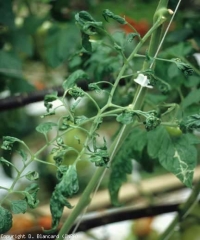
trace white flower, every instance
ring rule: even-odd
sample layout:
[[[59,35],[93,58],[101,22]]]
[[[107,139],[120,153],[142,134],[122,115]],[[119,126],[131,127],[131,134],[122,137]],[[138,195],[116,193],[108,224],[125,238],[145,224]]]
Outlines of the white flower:
[[[154,87],[150,85],[150,82],[148,78],[146,78],[148,77],[142,74],[138,74],[137,78],[135,79],[134,80],[134,81],[143,87],[152,88]]]

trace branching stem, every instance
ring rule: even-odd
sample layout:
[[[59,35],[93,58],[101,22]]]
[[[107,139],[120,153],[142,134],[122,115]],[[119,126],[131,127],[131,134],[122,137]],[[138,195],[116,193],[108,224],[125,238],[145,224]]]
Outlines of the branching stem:
[[[82,213],[86,206],[90,203],[91,199],[91,193],[95,190],[97,185],[98,185],[101,178],[107,168],[105,167],[98,168],[90,181],[81,196],[78,203],[73,210],[63,225],[59,233],[59,240],[61,240],[64,234],[68,233],[78,216]],[[109,150],[110,162],[111,162],[127,136],[130,132],[130,126],[126,125],[123,125],[120,131],[117,136],[114,140]],[[130,62],[146,40],[152,35],[152,38],[156,38],[154,36],[158,30],[160,34],[160,27],[165,19],[164,20],[162,16],[155,20],[153,27],[149,31],[138,44],[131,54],[127,60],[127,62]],[[139,85],[139,89],[136,93],[136,95],[133,100],[133,109],[137,110],[140,109],[144,99],[146,91],[147,90]],[[127,67],[127,63],[125,63],[120,71],[118,76],[111,91],[111,93],[106,106],[101,110],[103,112],[107,107],[111,105],[112,99],[116,89],[118,86],[119,82],[125,71]],[[158,45],[157,39],[154,44],[150,44],[149,49],[150,53],[155,53],[157,49]],[[158,7],[155,14],[160,10],[160,7],[167,7],[168,0],[160,0]],[[146,67],[148,66],[144,66],[144,68]]]

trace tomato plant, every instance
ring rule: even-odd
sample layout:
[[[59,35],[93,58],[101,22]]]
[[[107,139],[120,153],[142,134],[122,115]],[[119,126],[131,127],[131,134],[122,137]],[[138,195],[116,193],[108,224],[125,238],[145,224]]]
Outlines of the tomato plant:
[[[130,19],[120,15],[108,9],[103,9],[102,18],[97,20],[95,16],[84,10],[79,11],[80,4],[74,12],[73,4],[62,1],[58,3],[38,0],[36,5],[31,1],[25,1],[25,13],[21,13],[21,19],[17,26],[15,19],[11,1],[1,1],[0,2],[9,16],[0,17],[1,24],[6,25],[1,34],[7,39],[2,45],[0,56],[5,61],[0,61],[0,68],[7,70],[2,79],[2,91],[9,88],[11,96],[20,98],[19,103],[23,102],[24,97],[20,92],[32,93],[35,85],[38,90],[46,86],[50,77],[48,72],[59,67],[64,72],[59,81],[59,87],[45,92],[42,96],[44,101],[45,113],[41,115],[42,120],[36,127],[37,139],[42,139],[42,144],[33,149],[18,134],[3,136],[1,148],[4,154],[0,159],[2,165],[12,168],[16,175],[11,187],[0,186],[6,192],[0,201],[0,208],[5,217],[1,230],[3,234],[12,227],[12,214],[26,213],[28,209],[36,209],[39,203],[38,195],[40,191],[38,180],[42,179],[39,168],[26,171],[34,162],[48,170],[47,166],[54,169],[56,183],[50,197],[49,203],[52,221],[47,223],[43,221],[44,233],[49,234],[56,232],[60,225],[60,221],[65,207],[72,209],[71,213],[59,230],[58,239],[62,239],[63,234],[67,234],[83,211],[89,204],[93,195],[98,189],[105,174],[109,172],[107,187],[109,191],[111,201],[114,206],[120,206],[119,193],[123,183],[127,181],[127,175],[133,172],[133,158],[145,169],[153,168],[153,162],[172,173],[186,186],[193,189],[191,195],[183,205],[172,223],[160,237],[161,240],[167,238],[174,228],[186,215],[192,203],[196,201],[200,189],[199,182],[193,188],[193,177],[198,158],[198,145],[200,141],[198,135],[200,124],[199,103],[200,99],[199,78],[200,72],[197,64],[192,57],[198,45],[198,40],[177,42],[172,46],[166,41],[166,36],[182,1],[177,2],[175,8],[169,9],[169,0],[159,0],[153,16],[153,23],[140,32]],[[47,70],[44,82],[40,85],[24,80],[22,72],[22,58],[41,61]],[[79,192],[80,184],[77,166],[86,160],[93,169],[91,178],[81,195],[78,203],[74,207],[70,202],[70,198]],[[21,160],[21,166],[15,165],[8,157],[14,152]],[[112,22],[116,23],[116,27],[120,25],[120,31],[110,32],[106,25]],[[113,132],[109,135],[102,129],[110,120]],[[17,183],[22,179],[26,179],[27,185],[22,189],[16,189]],[[45,10],[45,17],[40,17],[41,9]],[[44,159],[44,155],[48,155],[49,162]],[[137,235],[142,235],[143,231],[138,230]],[[87,7],[87,1],[83,1],[84,6]],[[14,67],[18,74],[13,73]],[[150,221],[146,230],[149,231]]]

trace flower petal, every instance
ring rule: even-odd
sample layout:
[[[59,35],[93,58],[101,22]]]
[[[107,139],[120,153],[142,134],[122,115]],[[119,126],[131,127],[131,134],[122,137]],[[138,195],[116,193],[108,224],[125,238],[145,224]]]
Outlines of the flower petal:
[[[154,87],[150,85],[150,82],[148,78],[146,78],[148,77],[142,74],[138,74],[137,78],[135,79],[134,80],[134,81],[143,87],[152,88]]]

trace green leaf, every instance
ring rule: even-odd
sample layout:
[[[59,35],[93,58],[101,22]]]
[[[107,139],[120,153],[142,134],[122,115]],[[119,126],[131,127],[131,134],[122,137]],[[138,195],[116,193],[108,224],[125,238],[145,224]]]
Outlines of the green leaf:
[[[182,119],[180,123],[180,128],[183,133],[190,132],[194,132],[192,131],[196,130],[200,131],[200,114],[193,114],[195,115],[188,116]]]
[[[112,204],[116,206],[117,206],[121,205],[118,200],[118,197],[119,191],[123,183],[125,183],[127,180],[127,174],[131,174],[132,170],[132,163],[131,158],[128,158],[128,156],[125,160],[123,153],[119,153],[112,163],[111,168],[112,170],[110,176],[108,187]]]
[[[63,181],[61,185],[61,189],[63,189],[63,187],[67,188],[65,189],[66,193],[64,194],[66,197],[69,196],[73,196],[79,189],[78,179],[76,167],[73,165],[69,166],[69,167],[66,173],[67,174],[64,174],[62,181]],[[64,186],[63,185],[64,183]]]
[[[125,111],[123,112],[117,116],[116,120],[121,123],[123,124],[127,124],[125,125],[132,123],[134,121],[134,117],[135,113],[131,111]]]
[[[108,185],[110,196],[112,203],[117,206],[120,205],[118,198],[118,195],[121,187],[127,180],[127,174],[131,174],[133,165],[132,164],[132,159],[134,159],[138,160],[139,154],[140,156],[147,142],[147,132],[143,130],[137,128],[132,131],[124,142],[121,148],[111,164],[111,172]]]
[[[132,42],[135,38],[136,37],[140,37],[140,34],[138,33],[130,33],[126,36],[128,37],[126,38],[128,42]]]
[[[20,54],[25,54],[30,57],[33,53],[33,45],[31,37],[22,29],[15,29],[17,30],[13,31],[10,37],[11,41],[10,42],[14,50],[18,52]]]
[[[190,139],[187,135],[183,135],[183,134],[178,137],[172,138],[168,133],[164,127],[158,127],[158,128],[148,133],[148,147],[147,145],[148,154],[153,158],[157,158],[162,166],[167,170],[175,175],[184,184],[189,187],[191,187],[193,178],[194,168],[196,167],[197,159],[197,151],[195,147],[190,143]]]
[[[15,137],[9,136],[5,136],[4,138],[3,136],[3,141],[9,141],[11,143],[17,142],[21,142],[21,140]]]
[[[59,149],[56,151],[54,157],[53,155],[53,159],[58,167],[59,166],[62,164],[62,163],[64,159],[66,153],[72,149],[70,148],[66,148],[68,149]]]
[[[52,102],[58,99],[58,94],[55,90],[55,92],[53,92],[50,94],[45,95],[44,100],[44,106],[45,106],[47,110],[47,114],[43,115],[45,116],[50,115],[54,115],[55,113],[54,111],[50,111],[50,110],[53,106]]]
[[[102,22],[86,22],[82,27],[82,32],[83,32],[88,35],[90,36],[95,35],[98,33],[99,29],[103,28],[102,27]]]
[[[51,130],[52,130],[52,128],[57,126],[57,124],[53,122],[46,122],[42,123],[36,127],[36,130],[41,133],[45,135]]]
[[[198,86],[200,82],[200,78],[197,76],[189,76],[186,82],[185,80],[183,84],[188,88],[198,87],[196,86]]]
[[[36,183],[32,183],[31,185],[25,188],[25,191],[23,191],[24,196],[25,194],[25,199],[27,203],[30,208],[36,208],[39,203],[39,200],[37,198],[37,193],[39,189],[38,185]]]
[[[6,166],[9,166],[13,164],[7,160],[3,157],[0,157],[0,162],[6,164]]]
[[[127,23],[125,19],[118,15],[116,15],[109,10],[110,9],[106,9],[102,12],[104,13],[102,14],[106,21],[108,21],[108,18],[111,18],[115,20],[119,23],[122,24],[126,24]]]
[[[24,213],[27,211],[27,204],[26,200],[14,200],[12,201],[11,202],[11,210],[13,214],[17,214]]]
[[[190,44],[192,43],[185,42],[181,42],[177,44],[172,46],[167,49],[162,53],[164,56],[168,56],[168,55],[176,57],[182,57],[188,55],[193,49],[192,45]]]
[[[75,19],[77,24],[80,28],[82,33],[84,33],[88,35],[93,35],[97,34],[100,29],[102,29],[103,24],[101,23],[103,22],[97,22],[89,13],[85,11],[81,11],[75,15]]]
[[[85,116],[84,115],[80,116],[76,116],[74,120],[75,124],[80,125],[88,120],[89,119]]]
[[[157,158],[158,158],[159,152],[162,142],[163,140],[164,142],[164,137],[170,138],[169,137],[169,135],[165,134],[166,135],[162,135],[162,131],[164,131],[163,128],[159,127],[160,128],[156,128],[159,130],[155,130],[148,132],[148,150],[147,148],[149,156],[154,159]]]
[[[146,120],[144,122],[145,127],[147,131],[150,131],[156,128],[160,125],[161,121],[160,118],[157,117],[157,112],[155,111],[150,112],[152,111],[146,113]]]
[[[16,142],[23,142],[19,139],[14,137],[8,136],[4,136],[3,139],[3,143],[1,147],[2,149],[7,150],[12,150],[13,144]]]
[[[85,78],[87,79],[88,77],[85,71],[84,71],[80,69],[78,70],[77,70],[70,75],[68,77],[63,83],[63,86],[64,90],[68,90],[70,88],[74,87],[77,81],[81,79],[85,79]]]
[[[183,100],[181,104],[182,108],[184,109],[188,107],[193,104],[198,103],[200,102],[200,89],[196,89],[190,92],[189,93]]]
[[[55,90],[55,92],[53,92],[50,94],[46,94],[44,98],[44,101],[47,102],[52,102],[58,99],[58,94]]]
[[[62,64],[75,52],[77,45],[79,42],[78,32],[74,25],[66,24],[62,25],[54,23],[48,30],[45,36],[44,45],[44,57],[46,61],[49,66],[55,68],[61,65]]]
[[[193,75],[194,70],[192,68],[189,64],[183,62],[178,58],[174,59],[172,59],[174,63],[175,63],[179,70],[180,69],[182,71],[186,78],[187,77],[191,75]]]
[[[25,188],[25,191],[30,192],[35,192],[39,190],[38,184],[34,183],[31,184]]]
[[[58,170],[58,173],[60,182],[57,184],[53,193],[50,200],[50,208],[52,216],[52,228],[49,230],[45,230],[45,233],[50,233],[54,232],[57,228],[59,224],[63,211],[65,206],[71,209],[73,206],[68,202],[67,197],[71,197],[73,195],[77,192],[79,188],[77,175],[76,166],[72,165],[67,168],[66,167],[66,166],[61,165]]]
[[[91,44],[89,35],[83,32],[82,33],[82,47],[87,51],[91,53],[92,51],[92,44]]]
[[[10,0],[0,0],[0,24],[5,25],[11,28],[12,30],[15,26],[14,19],[15,21],[15,19],[12,8],[12,1]]]
[[[86,11],[80,11],[79,13],[75,15],[75,17],[76,21],[80,22],[84,21],[95,22],[95,19],[90,15],[92,14],[90,14]]]
[[[71,88],[70,88],[68,92],[74,99],[77,99],[79,97],[83,97],[85,95],[84,91],[79,87],[75,86]]]
[[[47,21],[47,17],[39,17],[35,15],[28,15],[28,16],[24,18],[23,26],[23,30],[24,29],[26,33],[30,34],[34,34],[37,30],[44,22],[46,19]]]
[[[99,155],[97,155],[93,154],[95,155],[90,157],[90,161],[95,163],[95,166],[99,167],[106,166],[109,160],[109,157],[105,156],[107,157],[103,157]]]
[[[2,234],[6,233],[11,229],[12,225],[12,216],[11,212],[4,208],[0,205],[0,234]]]
[[[35,171],[32,171],[28,172],[25,176],[28,180],[32,181],[33,180],[37,180],[39,177],[39,173]]]
[[[175,152],[173,156],[174,166],[173,165],[174,170],[173,173],[187,186],[191,188],[192,188],[192,185],[194,170],[196,166],[197,162],[197,152],[196,148],[192,145],[190,143],[188,140],[186,135],[183,135],[183,137],[174,142],[174,146]],[[164,159],[166,166],[167,166],[170,164]],[[162,160],[160,157],[160,161],[162,161]],[[171,165],[170,168],[168,169],[171,169]]]

